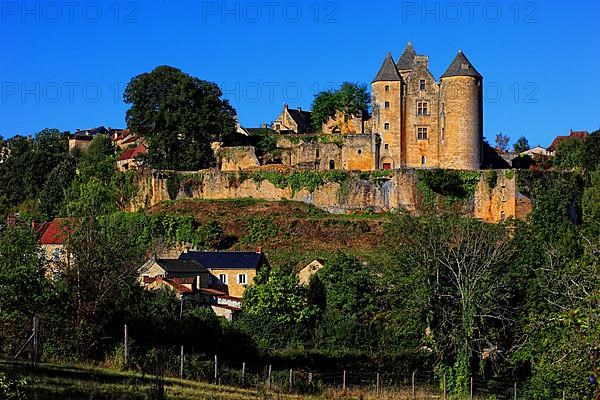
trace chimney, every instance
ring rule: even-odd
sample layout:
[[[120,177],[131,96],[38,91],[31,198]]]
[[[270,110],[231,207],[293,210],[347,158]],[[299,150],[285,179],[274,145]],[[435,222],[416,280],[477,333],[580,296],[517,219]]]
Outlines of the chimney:
[[[284,111],[287,111],[288,110],[288,106],[285,102],[284,104]]]
[[[300,107],[296,108],[299,110],[297,111],[302,111],[302,108]]]
[[[261,128],[266,129],[268,128],[268,124],[267,123],[263,123],[261,126]]]
[[[420,64],[425,66],[425,68],[428,68],[428,56],[424,55],[418,55],[415,57],[415,61]]]
[[[257,246],[255,252],[258,254],[262,254],[262,248],[261,246]]]

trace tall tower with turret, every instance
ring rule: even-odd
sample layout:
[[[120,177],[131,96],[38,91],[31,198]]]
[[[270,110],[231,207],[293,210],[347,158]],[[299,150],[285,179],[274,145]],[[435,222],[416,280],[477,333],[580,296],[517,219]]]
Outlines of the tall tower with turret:
[[[441,167],[453,169],[476,170],[480,168],[482,161],[483,122],[483,77],[473,66],[461,50],[460,50],[448,68],[440,78],[440,145]]]
[[[372,101],[373,123],[373,131],[380,134],[381,142],[380,146],[379,159],[377,163],[377,168],[382,169],[393,169],[401,167],[401,153],[402,145],[401,141],[402,119],[402,98],[401,100],[403,82],[391,54],[388,53],[378,73],[372,83]]]
[[[380,169],[395,168],[439,168],[473,170],[479,170],[482,161],[483,121],[483,78],[461,51],[457,55],[438,82],[429,70],[427,55],[417,55],[410,41],[396,64],[389,52],[372,84],[372,106],[373,110],[372,131],[380,135],[381,144],[376,167]]]

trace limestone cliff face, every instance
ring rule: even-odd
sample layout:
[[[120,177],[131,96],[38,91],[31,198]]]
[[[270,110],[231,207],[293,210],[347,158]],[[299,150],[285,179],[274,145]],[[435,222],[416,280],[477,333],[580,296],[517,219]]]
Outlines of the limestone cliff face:
[[[215,170],[205,170],[189,173],[139,171],[137,178],[138,192],[127,210],[131,211],[153,206],[163,201],[193,198],[207,200],[214,200],[252,198],[270,201],[290,200],[308,203],[326,211],[339,214],[365,211],[384,212],[395,210],[404,210],[411,213],[419,213],[423,200],[423,196],[418,187],[418,173],[414,170],[395,170],[388,176],[349,174],[347,178],[341,182],[325,181],[311,190],[307,188],[294,189],[288,185],[276,184],[260,175],[251,176],[243,172],[223,172]],[[531,210],[531,201],[518,192],[515,172],[495,171],[497,178],[495,186],[491,188],[487,177],[488,171],[482,171],[476,188],[472,197],[465,200],[465,204],[460,210],[465,214],[490,222],[496,222],[510,218],[525,219]]]

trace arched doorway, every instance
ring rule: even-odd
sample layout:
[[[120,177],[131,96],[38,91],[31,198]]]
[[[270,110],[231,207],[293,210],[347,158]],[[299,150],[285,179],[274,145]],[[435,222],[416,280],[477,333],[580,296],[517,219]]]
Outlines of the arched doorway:
[[[389,170],[394,169],[394,162],[392,158],[388,157],[383,157],[381,160],[381,169],[385,170]]]

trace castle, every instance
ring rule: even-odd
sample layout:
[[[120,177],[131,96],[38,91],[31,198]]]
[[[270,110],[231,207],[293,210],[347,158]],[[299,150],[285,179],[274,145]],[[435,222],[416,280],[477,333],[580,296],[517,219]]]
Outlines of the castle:
[[[310,131],[309,113],[301,110],[292,110],[285,106],[283,111],[272,124],[272,128],[281,133],[296,133],[294,141],[282,134],[277,146],[282,150],[282,162],[290,167],[316,169],[372,170],[410,168],[436,168],[470,170],[479,170],[482,164],[483,128],[483,78],[461,50],[437,82],[428,67],[428,55],[418,55],[410,42],[396,63],[389,52],[372,83],[372,117],[365,122],[360,116],[350,116],[340,113],[323,125],[323,134],[341,134],[341,146],[335,146],[325,140],[309,141],[298,139]]]

